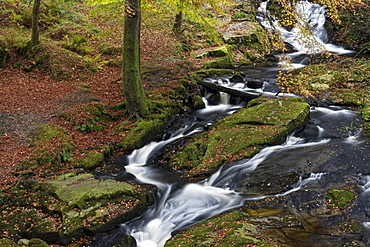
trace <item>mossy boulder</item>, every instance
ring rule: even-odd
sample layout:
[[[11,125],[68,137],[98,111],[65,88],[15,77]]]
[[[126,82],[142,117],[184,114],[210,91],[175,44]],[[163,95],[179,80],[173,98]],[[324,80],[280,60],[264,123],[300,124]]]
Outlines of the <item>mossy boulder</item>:
[[[188,229],[177,234],[173,238],[169,239],[165,245],[166,247],[179,246],[283,246],[312,246],[313,243],[324,243],[328,246],[337,246],[343,243],[350,245],[366,246],[360,239],[355,237],[362,231],[359,223],[349,219],[344,223],[339,220],[346,211],[339,211],[337,207],[330,207],[337,204],[332,201],[332,192],[339,195],[339,198],[344,198],[349,199],[344,207],[348,206],[354,199],[353,193],[347,190],[341,189],[336,189],[326,194],[315,191],[305,190],[300,191],[296,194],[294,193],[287,197],[270,197],[257,201],[247,201],[244,207],[240,210],[229,212],[209,219],[203,222],[196,224]],[[345,210],[342,206],[340,210]]]
[[[113,180],[109,179],[105,180],[94,179],[93,174],[79,174],[69,173],[57,177],[53,180],[47,179],[39,181],[32,186],[29,193],[30,197],[22,203],[34,205],[34,209],[27,210],[25,207],[20,207],[16,218],[7,213],[3,219],[12,223],[11,226],[17,225],[17,231],[7,230],[13,239],[18,240],[22,238],[37,238],[41,239],[49,244],[56,244],[65,245],[71,243],[74,239],[78,239],[84,236],[107,230],[120,223],[136,217],[141,214],[152,201],[153,195],[139,186]]]
[[[279,84],[289,91],[299,92],[308,96],[313,96],[327,98],[337,104],[357,107],[369,102],[369,87],[367,86],[370,81],[368,74],[370,67],[370,60],[365,58],[331,57],[316,56],[312,58],[311,64],[296,70],[292,70],[280,76]]]
[[[46,242],[42,240],[37,238],[34,238],[30,240],[28,244],[29,247],[49,247],[49,246]]]
[[[104,163],[105,158],[104,154],[99,152],[86,152],[84,153],[83,154],[84,158],[74,160],[74,167],[79,168],[83,168],[86,170],[91,170],[96,167]],[[108,150],[109,150],[108,146],[107,149]]]
[[[248,215],[240,211],[234,211],[218,216],[197,224],[187,230],[176,235],[165,244],[166,247],[179,246],[189,247],[198,246],[224,246],[222,247],[231,246],[275,246],[276,242],[272,239],[268,239],[257,232],[257,226],[248,222]]]
[[[20,166],[18,167],[18,171],[23,171],[29,169],[36,169],[40,167],[57,168],[61,163],[65,162],[72,156],[73,146],[72,141],[68,133],[62,128],[58,126],[50,124],[41,124],[28,135],[29,147],[35,150],[32,156],[28,160],[24,160]]]
[[[203,49],[196,51],[192,52],[191,55],[192,56],[196,58],[215,57],[223,57],[229,55],[230,53],[227,47],[228,46],[222,45],[224,46],[220,46]]]
[[[253,62],[261,62],[266,60],[266,56],[270,53],[270,43],[269,34],[261,26],[257,21],[244,21],[242,22],[231,23],[228,27],[221,31],[223,38],[227,44],[237,46],[238,51],[239,51],[248,59]]]
[[[145,145],[160,135],[167,123],[170,117],[178,109],[177,107],[179,106],[175,100],[171,102],[169,101],[165,102],[161,101],[150,101],[150,107],[152,114],[146,118],[135,119],[137,120],[133,122],[131,118],[124,121],[115,128],[114,132],[117,134],[124,131],[126,135],[124,140],[118,144],[121,147],[127,151],[130,151],[141,147]]]
[[[7,247],[17,247],[20,245],[18,245],[11,240],[10,239],[2,238],[4,239],[0,239],[0,246]]]
[[[279,99],[259,98],[251,101],[247,107],[219,121],[218,123],[211,127],[210,131],[194,138],[194,139],[180,149],[171,159],[171,169],[189,170],[188,175],[193,175],[204,172],[209,173],[226,163],[250,157],[257,153],[261,148],[282,142],[290,132],[304,124],[309,114],[309,106],[303,99],[297,98],[283,98]]]
[[[233,60],[233,56],[227,55],[229,56],[225,56],[208,61],[205,62],[202,66],[203,69],[233,69],[235,66],[235,61]]]

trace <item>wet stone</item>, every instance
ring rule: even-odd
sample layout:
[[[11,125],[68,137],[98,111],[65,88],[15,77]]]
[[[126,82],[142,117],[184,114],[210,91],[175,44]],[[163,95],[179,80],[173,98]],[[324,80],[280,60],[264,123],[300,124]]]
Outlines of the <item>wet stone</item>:
[[[252,80],[248,80],[246,84],[247,87],[250,88],[256,89],[261,88],[262,88],[264,84],[263,80],[259,79],[250,79]]]

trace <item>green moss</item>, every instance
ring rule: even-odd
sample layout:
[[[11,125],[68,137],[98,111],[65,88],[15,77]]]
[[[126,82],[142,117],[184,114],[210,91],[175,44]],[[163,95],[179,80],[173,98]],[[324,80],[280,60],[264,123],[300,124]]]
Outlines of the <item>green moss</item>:
[[[122,111],[126,110],[126,102],[123,102],[119,103],[111,107],[111,109],[118,111]]]
[[[353,202],[355,198],[355,196],[353,192],[346,190],[329,190],[328,193],[328,195],[331,199],[332,204],[336,207],[346,207],[350,206]]]
[[[45,40],[43,40],[40,47],[35,59],[37,63],[40,67],[47,68],[50,72],[52,78],[56,80],[67,80],[75,77],[74,71],[78,71],[80,75],[81,74],[90,74],[94,71],[94,67],[86,61],[81,56],[76,53],[61,47],[52,42]]]
[[[59,117],[68,120],[72,126],[75,126],[75,128],[83,133],[89,133],[95,131],[103,131],[106,126],[108,121],[115,120],[119,119],[119,115],[113,112],[106,105],[99,103],[89,103],[83,106],[73,107],[59,115]]]
[[[42,240],[37,238],[34,238],[30,240],[28,244],[28,247],[49,247],[49,246],[46,242]]]
[[[138,185],[132,185],[124,182],[120,182],[113,180],[103,180],[95,179],[93,174],[82,174],[69,173],[62,175],[37,181],[38,182],[26,180],[20,183],[18,193],[14,191],[11,197],[8,198],[6,204],[1,208],[2,214],[2,220],[0,223],[0,229],[8,232],[8,237],[17,243],[21,239],[32,237],[41,239],[45,242],[65,246],[76,240],[89,234],[93,234],[111,229],[117,225],[140,215],[153,201],[153,196],[152,192]],[[40,241],[38,246],[42,246]]]
[[[69,158],[72,157],[73,146],[72,141],[70,137],[66,131],[62,128],[54,125],[41,125],[29,134],[29,143],[30,147],[35,148],[36,152],[31,158],[23,162],[21,166],[19,166],[18,171],[24,170],[30,167],[36,167],[40,166],[55,167],[59,166],[60,163],[68,161]]]
[[[51,185],[55,193],[61,201],[65,202],[69,206],[76,206],[81,209],[86,208],[86,200],[96,199],[121,193],[123,191],[133,191],[135,187],[126,183],[117,182],[113,180],[95,180],[93,174],[84,174],[80,175],[70,174],[66,174],[59,177],[55,180],[50,182],[46,182],[45,185]]]
[[[89,170],[90,170],[94,168],[103,163],[105,158],[104,155],[105,154],[94,152],[87,152],[83,154],[87,158],[79,159],[75,160],[76,164],[75,167],[79,168],[83,168]]]
[[[126,132],[125,140],[119,143],[119,147],[120,146],[128,150],[132,150],[140,147],[146,144],[150,141],[153,140],[153,136],[160,134],[167,122],[169,118],[174,112],[179,107],[175,100],[173,101],[167,99],[163,99],[160,95],[157,100],[159,101],[150,100],[150,105],[149,106],[151,114],[145,118],[135,119],[128,119],[120,124],[115,128],[114,133]]]
[[[92,174],[79,174],[69,173],[60,176],[51,181],[43,181],[36,184],[32,189],[35,198],[38,198],[38,203],[46,213],[51,213],[50,222],[46,225],[35,224],[34,230],[39,232],[38,236],[43,236],[49,233],[53,233],[58,239],[50,242],[67,243],[73,238],[78,238],[84,235],[84,230],[93,231],[106,227],[110,227],[115,224],[113,219],[125,218],[130,217],[127,211],[132,210],[138,205],[147,204],[142,196],[137,193],[138,187],[130,184],[113,180],[96,180]],[[111,224],[104,225],[109,219]],[[57,213],[61,219],[55,219]]]
[[[240,11],[232,18],[237,19],[242,19],[247,17],[247,14],[245,12],[241,11]]]
[[[233,69],[235,66],[234,62],[231,56],[227,56],[220,58],[209,61],[206,61],[202,66],[202,68],[207,69],[222,69],[226,68],[229,69]]]
[[[337,90],[333,98],[331,99],[333,100],[339,105],[355,107],[360,108],[364,106],[368,101],[370,104],[370,96],[368,96],[369,90],[364,90],[358,89],[356,90],[346,89],[344,90]]]
[[[251,224],[246,221],[247,216],[245,213],[238,211],[233,211],[197,224],[183,232],[176,235],[165,244],[166,247],[179,246],[193,247],[200,246],[219,246],[223,247],[256,245],[261,246],[272,246],[274,242],[269,240],[266,241],[263,237],[259,235],[255,225]]]
[[[242,109],[235,113],[219,121],[217,124],[213,125],[208,133],[201,134],[185,145],[171,158],[171,167],[175,169],[187,170],[191,169],[190,174],[207,171],[212,171],[218,168],[222,164],[241,159],[250,157],[257,153],[260,149],[268,145],[272,145],[284,141],[286,135],[298,127],[303,125],[308,116],[309,110],[309,106],[303,99],[297,98],[284,98],[280,99],[258,98],[249,103],[249,107]]]
[[[193,76],[197,79],[201,79],[205,77],[217,76],[230,75],[231,75],[235,72],[231,69],[219,68],[221,69],[210,69],[200,70],[193,73]]]
[[[133,123],[126,121],[116,128],[116,134],[123,131],[127,131],[125,138],[119,145],[123,147],[128,150],[132,150],[140,147],[152,139],[153,136],[160,133],[164,126],[166,122],[167,118],[157,118],[148,120],[142,119],[138,119]]]
[[[171,157],[170,163],[170,167],[173,169],[178,170],[189,170],[198,165],[202,159],[207,149],[207,147],[203,135],[200,135],[187,145],[181,147],[179,151],[177,152],[175,156]]]
[[[230,53],[227,47],[228,46],[222,45],[224,46],[221,46],[209,48],[199,50],[190,54],[191,56],[196,58],[213,57],[221,57],[230,56]]]
[[[333,95],[331,98],[337,104],[344,104],[357,107],[363,105],[362,100],[369,101],[369,90],[366,86],[369,81],[368,72],[370,68],[370,60],[363,58],[333,57],[325,57],[319,56],[313,58],[312,64],[296,70],[293,70],[285,74],[280,75],[279,79],[279,83],[288,90],[304,94],[308,94],[308,92],[318,93],[323,89],[319,87],[315,88],[315,85],[325,85],[325,91],[332,91]]]
[[[4,239],[0,239],[0,246],[7,247],[19,247],[19,245],[18,245],[11,240],[10,239],[2,238]]]
[[[366,131],[367,136],[370,136],[370,106],[368,105],[362,109],[362,118],[363,118],[365,122],[364,123],[365,133]]]
[[[191,98],[192,103],[191,105],[192,109],[200,109],[205,108],[205,104],[201,96],[197,94],[192,97]]]

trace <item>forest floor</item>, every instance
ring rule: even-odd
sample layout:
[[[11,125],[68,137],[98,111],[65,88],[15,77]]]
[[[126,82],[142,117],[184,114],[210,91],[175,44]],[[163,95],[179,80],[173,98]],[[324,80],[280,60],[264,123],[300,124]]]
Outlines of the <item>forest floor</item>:
[[[108,106],[112,106],[124,101],[121,86],[121,68],[106,66],[86,78],[79,76],[77,71],[71,79],[65,80],[53,80],[47,70],[35,68],[31,72],[27,72],[23,69],[30,61],[19,55],[12,53],[12,57],[5,67],[0,69],[0,125],[3,133],[0,137],[0,187],[4,189],[12,185],[18,180],[14,173],[21,161],[30,158],[34,151],[27,142],[27,135],[41,123],[54,123],[67,128],[72,138],[75,149],[74,155],[78,155],[78,150],[85,149],[90,147],[120,142],[124,136],[112,134],[109,130],[84,134],[75,128],[69,126],[56,116],[71,106],[71,100],[74,105],[85,104],[84,95],[79,93],[79,85],[87,83],[90,97],[98,98],[99,102]],[[143,80],[143,85],[147,91],[159,90],[163,92],[175,86],[177,77],[186,72],[186,69],[180,69],[178,65],[179,59],[173,57],[173,44],[178,41],[172,35],[164,35],[157,33],[153,38],[153,31],[145,30],[142,33],[142,67],[155,66],[164,70],[159,69]],[[18,65],[14,69],[13,63]]]

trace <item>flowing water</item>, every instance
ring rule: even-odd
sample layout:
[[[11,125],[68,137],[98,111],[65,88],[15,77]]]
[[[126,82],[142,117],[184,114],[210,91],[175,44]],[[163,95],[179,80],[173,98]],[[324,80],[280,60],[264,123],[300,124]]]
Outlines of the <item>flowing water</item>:
[[[279,197],[294,196],[295,192],[304,189],[316,189],[329,188],[335,184],[343,184],[350,180],[357,181],[363,192],[353,207],[353,212],[358,215],[365,228],[370,229],[370,190],[369,161],[370,153],[367,144],[368,140],[362,133],[360,115],[352,111],[333,106],[327,107],[312,107],[308,123],[301,129],[289,135],[283,144],[265,148],[252,158],[240,161],[221,168],[207,179],[197,183],[189,183],[178,180],[179,176],[152,165],[153,159],[164,147],[179,139],[202,132],[209,125],[244,106],[244,104],[230,105],[230,95],[221,92],[219,96],[220,102],[216,104],[210,100],[214,95],[204,95],[206,108],[192,112],[184,118],[182,126],[165,135],[162,141],[150,143],[127,156],[118,157],[127,160],[127,164],[124,168],[126,173],[133,175],[135,182],[154,185],[158,190],[155,203],[141,217],[121,225],[120,229],[135,238],[138,247],[161,247],[174,234],[199,222],[227,211],[241,207],[248,201],[258,200],[268,197]],[[291,43],[298,52],[288,55],[293,58],[303,54],[320,52],[324,49],[341,54],[350,53],[342,48],[327,43],[325,30],[323,26],[325,19],[325,7],[304,1],[297,5],[297,10],[309,25],[309,30],[313,35],[302,35],[304,23],[299,21],[297,26],[290,31],[284,30],[275,19],[271,17],[266,9],[267,2],[262,3],[259,9],[259,20],[270,32],[279,32],[287,43]],[[276,75],[280,67],[275,66],[243,68],[245,82],[232,83],[230,77],[208,78],[206,80],[239,90],[271,97],[291,97],[296,95],[279,93],[279,89],[276,85]],[[250,179],[264,179],[268,170],[273,175],[277,165],[282,175],[292,173],[298,174],[291,183],[272,190],[265,194],[253,192],[243,185],[243,181]],[[250,87],[246,82],[252,78],[259,78],[261,87]],[[304,170],[297,170],[303,162]],[[107,243],[100,246],[113,246]],[[323,153],[330,154],[323,158]],[[295,67],[302,66],[298,62]]]

